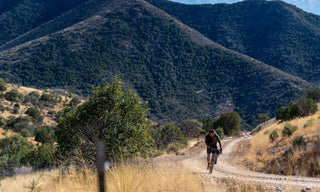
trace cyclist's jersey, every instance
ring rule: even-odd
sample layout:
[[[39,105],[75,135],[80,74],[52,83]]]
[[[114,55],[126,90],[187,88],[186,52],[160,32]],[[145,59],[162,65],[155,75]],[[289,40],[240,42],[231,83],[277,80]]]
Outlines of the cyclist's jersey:
[[[217,144],[218,142],[221,148],[221,145],[222,147],[220,138],[217,134],[217,133],[213,135],[215,136],[211,137],[209,133],[205,136],[205,143],[211,148],[217,148]]]

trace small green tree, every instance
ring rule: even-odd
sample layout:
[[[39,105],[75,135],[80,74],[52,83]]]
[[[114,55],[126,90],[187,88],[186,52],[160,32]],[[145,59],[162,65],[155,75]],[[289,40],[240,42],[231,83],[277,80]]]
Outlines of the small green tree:
[[[203,125],[203,130],[205,130],[206,132],[210,131],[208,130],[214,127],[214,120],[211,118],[204,118],[206,119],[201,119],[201,121]]]
[[[48,143],[52,144],[54,141],[54,132],[52,128],[48,126],[39,126],[41,127],[37,127],[34,132],[35,140],[36,141],[43,143],[41,144]]]
[[[168,144],[172,143],[185,144],[184,141],[185,141],[183,136],[179,127],[177,127],[170,123],[167,124],[167,125],[163,127],[160,131],[160,139],[159,143],[161,143],[161,144],[160,148],[164,148],[168,146]]]
[[[5,99],[12,102],[19,102],[23,101],[24,96],[15,89],[13,89],[5,93]]]
[[[48,168],[53,166],[57,163],[56,162],[55,150],[51,144],[46,143],[36,148],[21,158],[21,164],[26,165],[30,165],[34,168]]]
[[[191,138],[197,137],[201,135],[202,125],[203,127],[202,123],[197,120],[193,119],[189,120],[185,120],[180,123],[179,123],[178,127],[180,128],[181,132],[183,135],[188,137]]]
[[[0,111],[3,113],[6,109],[6,107],[2,104],[0,102]]]
[[[9,116],[9,118],[7,120],[6,124],[4,128],[7,129],[13,130],[13,131],[17,132],[21,132],[22,129],[27,128],[30,121],[31,120],[27,117],[24,117],[20,116],[16,118],[13,116]]]
[[[229,136],[230,136],[235,132],[240,130],[241,123],[242,119],[241,118],[237,112],[230,112],[228,113],[223,113],[218,120],[214,122],[214,128],[216,129],[219,127],[223,128],[225,134]]]
[[[316,102],[314,102],[312,98],[308,98],[304,97],[300,99],[296,104],[296,106],[299,111],[299,116],[301,117],[305,117],[313,114],[317,112],[318,111],[318,107]]]
[[[281,121],[286,119],[286,109],[283,105],[276,113],[276,119],[277,121]]]
[[[215,130],[217,134],[218,134],[221,139],[223,139],[225,137],[224,132],[224,130],[220,127]]]
[[[23,101],[25,104],[30,103],[34,105],[40,106],[40,94],[38,92],[32,91],[34,92],[31,92],[27,95],[24,97],[24,101]]]
[[[315,87],[311,88],[307,90],[305,95],[307,96],[305,97],[311,99],[316,102],[320,102],[320,89],[318,87]]]
[[[6,91],[7,90],[6,85],[2,78],[0,78],[0,92]]]
[[[93,95],[89,97],[88,101],[78,107],[74,108],[71,112],[63,114],[58,123],[55,134],[56,134],[59,150],[62,155],[67,155],[68,153],[77,149],[81,151],[83,156],[87,160],[93,160],[94,156],[96,142],[99,140],[105,141],[105,156],[110,160],[113,158],[137,156],[142,156],[147,155],[152,150],[153,142],[148,132],[150,124],[146,120],[147,111],[146,104],[136,94],[129,90],[123,90],[120,82],[117,78],[116,82],[107,85],[103,87],[99,86],[93,89]]]
[[[26,114],[31,117],[33,118],[33,122],[36,124],[41,124],[43,120],[44,117],[41,114],[40,110],[36,108],[32,107],[30,107],[30,109],[29,107],[25,113]]]
[[[21,130],[20,134],[24,137],[30,137],[31,135],[29,130],[25,128]]]
[[[20,109],[20,106],[17,102],[14,106],[13,111],[14,114],[18,114]]]
[[[6,122],[5,118],[1,117],[0,118],[0,127],[4,126],[6,123]]]
[[[12,136],[1,139],[0,140],[0,169],[4,169],[6,170],[16,168],[21,166],[20,160],[27,154],[33,150],[34,146],[30,143],[28,142],[26,138],[25,138],[20,135],[17,134]]]

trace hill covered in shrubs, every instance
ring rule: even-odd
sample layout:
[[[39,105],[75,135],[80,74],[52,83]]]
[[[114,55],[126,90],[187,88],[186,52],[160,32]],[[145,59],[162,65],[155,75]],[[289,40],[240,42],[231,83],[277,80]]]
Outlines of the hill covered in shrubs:
[[[188,119],[211,118],[216,119],[223,113],[237,111],[243,120],[243,129],[252,129],[256,124],[256,120],[259,114],[268,113],[273,117],[276,109],[301,96],[304,89],[310,87],[310,83],[242,54],[223,47],[159,9],[144,1],[111,1],[94,0],[82,3],[57,17],[25,34],[7,43],[17,42],[14,46],[3,45],[0,57],[1,71],[0,75],[5,81],[43,89],[50,88],[63,88],[87,97],[92,87],[112,81],[116,75],[132,90],[139,94],[142,99],[148,102],[149,111],[148,115],[151,120],[166,122]],[[28,43],[17,43],[21,38],[28,39]],[[73,26],[64,25],[67,21],[74,21]],[[57,25],[65,29],[56,31]],[[48,30],[46,34],[41,26]],[[81,13],[82,17],[77,17]]]

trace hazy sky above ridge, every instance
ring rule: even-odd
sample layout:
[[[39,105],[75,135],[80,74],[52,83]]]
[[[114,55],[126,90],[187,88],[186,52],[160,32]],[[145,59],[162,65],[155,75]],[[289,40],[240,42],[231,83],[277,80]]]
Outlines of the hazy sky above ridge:
[[[292,4],[302,9],[307,12],[313,13],[319,15],[320,15],[320,0],[282,0],[287,3]],[[243,0],[172,0],[170,1],[177,2],[188,4],[208,4],[225,3],[234,3],[242,1]]]

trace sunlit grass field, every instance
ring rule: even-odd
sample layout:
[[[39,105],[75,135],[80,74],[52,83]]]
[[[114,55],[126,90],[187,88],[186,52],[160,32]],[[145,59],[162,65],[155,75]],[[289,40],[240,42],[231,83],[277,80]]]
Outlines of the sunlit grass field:
[[[153,191],[158,192],[163,191],[182,192],[180,191],[189,192],[213,191],[211,190],[216,186],[210,181],[204,183],[200,175],[196,175],[172,163],[160,166],[148,163],[146,164],[136,164],[126,165],[122,164],[113,168],[110,170],[105,172],[106,174],[105,178],[106,184],[105,189],[109,192],[149,192]],[[56,170],[39,172],[31,174],[14,176],[6,178],[1,181],[0,191],[8,191],[12,192],[29,191],[63,192],[70,191],[98,192],[97,173],[89,169],[82,169],[80,170],[70,169],[68,170]]]

